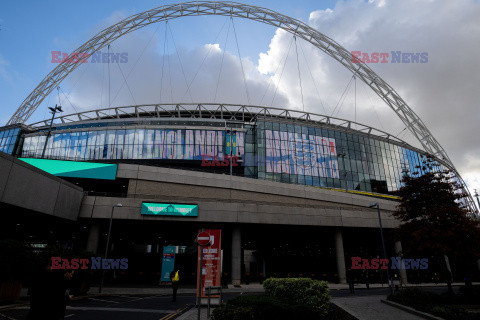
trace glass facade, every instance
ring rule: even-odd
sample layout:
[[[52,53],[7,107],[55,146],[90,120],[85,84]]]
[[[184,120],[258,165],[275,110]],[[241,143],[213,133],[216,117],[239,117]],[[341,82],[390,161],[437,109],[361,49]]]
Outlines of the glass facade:
[[[329,128],[315,127],[278,122],[258,122],[255,132],[247,132],[246,139],[246,164],[253,164],[248,169],[248,173],[255,173],[261,179],[317,186],[355,190],[370,192],[390,193],[400,189],[400,181],[404,172],[423,174],[418,167],[425,156],[415,151],[381,139],[359,134],[334,130]],[[255,140],[255,147],[247,144]],[[248,158],[257,159],[256,164]]]
[[[130,160],[147,159],[182,160],[202,160],[223,159],[225,155],[230,154],[230,139],[233,146],[232,154],[238,157],[243,157],[244,133],[236,131],[231,138],[229,132],[217,130],[199,130],[177,129],[173,130],[163,129],[135,129],[94,130],[62,133],[53,132],[48,140],[45,154],[45,158],[66,160],[117,160],[126,159]],[[22,157],[40,157],[45,144],[46,135],[26,135],[23,146]]]
[[[8,129],[1,131],[0,132],[0,151],[5,153],[12,154],[13,154],[16,143],[20,133],[20,128],[10,128],[12,129]]]
[[[403,146],[382,138],[338,127],[304,122],[300,124],[294,120],[281,119],[248,123],[239,123],[227,124],[228,129],[232,127],[232,135],[223,127],[209,122],[183,124],[181,129],[166,129],[167,123],[150,125],[151,128],[141,127],[133,120],[128,124],[122,123],[122,130],[108,122],[77,125],[73,127],[54,127],[47,144],[45,158],[65,160],[87,161],[96,160],[159,160],[159,166],[165,160],[181,160],[177,165],[209,171],[214,169],[202,167],[201,160],[222,160],[231,153],[238,158],[240,167],[235,168],[234,173],[253,178],[289,183],[381,193],[392,193],[400,188],[402,175],[407,171],[413,174],[423,174],[418,167],[425,155],[407,146]],[[25,133],[22,152],[23,157],[40,158],[45,142],[45,132]],[[14,148],[9,144],[2,143],[1,148]]]

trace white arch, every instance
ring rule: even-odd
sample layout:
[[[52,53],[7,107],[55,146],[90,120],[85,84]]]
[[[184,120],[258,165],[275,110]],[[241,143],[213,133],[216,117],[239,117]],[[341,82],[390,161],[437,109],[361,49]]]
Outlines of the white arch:
[[[249,19],[283,29],[292,34],[307,41],[339,62],[369,86],[397,115],[420,142],[425,151],[442,160],[461,178],[445,151],[429,131],[423,122],[399,95],[395,90],[364,63],[354,63],[350,52],[330,38],[300,21],[268,9],[234,2],[199,1],[168,5],[146,11],[127,18],[103,30],[75,50],[74,52],[79,54],[96,52],[122,36],[151,24],[185,16],[214,15],[229,16]],[[25,123],[48,94],[66,77],[81,64],[81,61],[66,61],[61,63],[49,73],[21,104],[7,124]]]

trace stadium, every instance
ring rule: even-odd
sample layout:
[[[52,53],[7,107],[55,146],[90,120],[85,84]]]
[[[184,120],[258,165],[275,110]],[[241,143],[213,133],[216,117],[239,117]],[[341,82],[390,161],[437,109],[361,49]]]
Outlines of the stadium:
[[[129,268],[108,280],[113,283],[158,283],[164,246],[176,246],[176,263],[181,265],[189,281],[195,282],[196,249],[194,238],[200,228],[220,229],[222,233],[222,280],[234,284],[261,280],[271,276],[304,276],[344,283],[352,257],[382,257],[377,207],[384,230],[388,257],[399,255],[402,250],[400,242],[395,242],[391,230],[400,223],[392,217],[399,199],[396,195],[404,172],[423,174],[418,167],[426,157],[433,158],[440,168],[451,169],[462,184],[462,179],[444,151],[422,122],[397,93],[365,64],[352,62],[351,54],[337,43],[301,22],[270,10],[236,3],[210,2],[192,2],[153,9],[129,18],[105,30],[80,47],[76,52],[97,51],[117,38],[146,24],[186,15],[231,15],[263,22],[286,30],[310,42],[342,64],[373,89],[396,113],[419,140],[424,149],[419,149],[386,132],[353,121],[297,110],[258,106],[210,103],[155,104],[105,108],[64,115],[56,115],[41,122],[27,123],[28,119],[42,101],[80,62],[66,61],[53,70],[25,100],[6,126],[0,128],[0,142],[2,179],[1,200],[3,234],[21,238],[40,246],[52,240],[101,254],[107,244],[108,257],[129,258]],[[371,281],[383,282],[386,276],[378,270],[372,270]],[[418,276],[427,282],[433,269]],[[406,270],[399,270],[398,276],[407,281]],[[470,196],[467,205],[475,208]],[[106,238],[111,227],[111,240]]]

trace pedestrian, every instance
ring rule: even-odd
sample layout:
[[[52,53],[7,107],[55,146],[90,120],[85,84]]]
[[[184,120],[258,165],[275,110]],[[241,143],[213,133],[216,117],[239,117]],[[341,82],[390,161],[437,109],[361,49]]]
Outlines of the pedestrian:
[[[180,279],[180,271],[178,267],[175,267],[173,271],[170,274],[170,279],[172,283],[172,287],[173,293],[172,302],[175,302],[176,300],[176,296],[179,285]]]
[[[364,271],[364,278],[367,291],[369,288],[369,274],[368,270],[364,270],[363,273]]]
[[[348,269],[347,271],[346,278],[347,276],[347,281],[349,285],[349,289],[351,294],[354,294],[354,286],[355,278],[354,273],[352,269]]]

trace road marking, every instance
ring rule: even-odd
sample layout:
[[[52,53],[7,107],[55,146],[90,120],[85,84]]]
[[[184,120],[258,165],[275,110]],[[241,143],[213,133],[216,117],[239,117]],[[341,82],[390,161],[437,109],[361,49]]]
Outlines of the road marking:
[[[95,298],[89,298],[87,299],[98,301],[111,303],[115,303],[118,304],[119,302],[108,300],[101,299]]]
[[[173,313],[167,315],[162,318],[158,319],[161,320],[168,320],[176,316],[181,314],[185,311],[191,308],[190,307],[189,305],[186,306],[177,310]]]
[[[170,313],[174,313],[177,311],[173,310],[166,310],[150,309],[146,309],[124,308],[119,308],[97,307],[73,307],[67,306],[67,310],[71,310],[90,311],[100,311],[121,312],[127,312],[148,313],[158,313],[163,314]]]
[[[71,315],[67,315],[63,318],[72,317],[70,316],[75,316],[75,314],[69,314]]]

